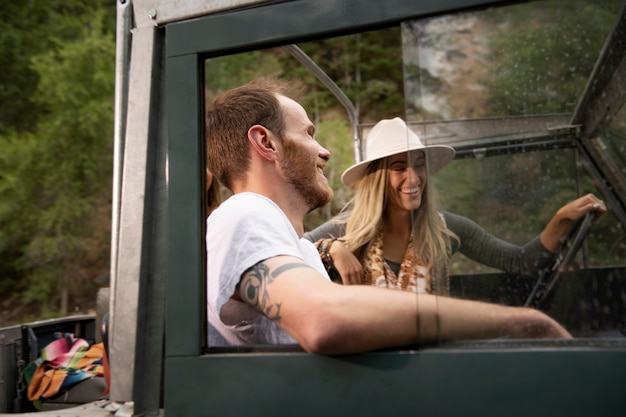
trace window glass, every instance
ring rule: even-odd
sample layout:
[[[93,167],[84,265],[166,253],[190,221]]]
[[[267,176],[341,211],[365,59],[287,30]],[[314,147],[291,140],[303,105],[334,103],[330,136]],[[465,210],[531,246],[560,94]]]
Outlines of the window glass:
[[[617,114],[607,129],[603,132],[602,139],[611,158],[616,164],[621,175],[621,178],[626,181],[626,106],[622,106],[621,110]]]
[[[471,220],[504,245],[523,246],[537,237],[559,207],[585,193],[600,194],[583,165],[575,144],[576,131],[566,128],[620,7],[621,1],[607,1],[591,4],[580,0],[538,2],[405,22],[399,27],[304,43],[298,45],[338,86],[354,105],[361,140],[360,149],[365,149],[370,130],[378,120],[396,117],[404,118],[426,145],[446,144],[456,148],[456,158],[429,179],[440,209]],[[302,80],[307,92],[301,101],[317,128],[316,139],[333,154],[325,172],[335,193],[332,203],[309,213],[305,219],[305,231],[310,231],[337,215],[351,199],[354,192],[341,183],[341,174],[357,160],[349,116],[337,98],[286,49],[280,47],[205,60],[205,97],[207,104],[221,92],[263,75]],[[601,274],[570,280],[544,308],[581,335],[620,327],[618,317],[623,317],[625,303],[610,304],[606,297],[618,299],[624,291],[626,256],[624,228],[609,212],[595,223],[576,260],[578,272],[601,267]],[[506,260],[492,250],[476,249],[473,257],[457,250],[447,266],[452,295],[517,305],[524,304],[537,278],[512,279],[506,273]],[[622,112],[603,136],[615,158],[624,168],[624,119]],[[575,294],[598,290],[597,277],[609,275],[616,284],[601,296],[578,299]],[[599,320],[594,309],[581,311],[581,303],[598,306],[605,315]],[[616,277],[608,267],[623,268]],[[230,194],[222,187],[222,199]]]
[[[621,3],[617,1],[588,2],[580,0],[572,2],[559,0],[528,3],[476,12],[405,22],[402,26],[404,45],[405,82],[407,117],[411,120],[439,120],[514,115],[558,113],[573,111],[590,75],[603,44],[614,22]]]
[[[305,230],[310,231],[338,214],[352,197],[352,191],[341,183],[341,175],[345,169],[354,163],[356,153],[352,127],[348,113],[342,104],[316,76],[292,55],[287,48],[279,47],[209,59],[205,60],[205,102],[209,103],[219,94],[229,89],[243,84],[260,76],[269,76],[300,80],[305,86],[305,94],[300,101],[316,128],[316,140],[333,154],[325,169],[325,174],[334,192],[333,200],[328,206],[314,210],[305,217]],[[353,104],[357,120],[364,124],[404,112],[402,69],[402,48],[399,25],[391,28],[305,43],[296,45],[306,54],[332,79]],[[222,199],[227,198],[231,193],[221,186]]]
[[[350,121],[347,111],[335,96],[302,64],[285,49],[280,47],[259,51],[255,51],[205,60],[205,96],[207,104],[220,93],[258,77],[267,75],[290,79],[298,79],[304,83],[307,91],[300,101],[316,127],[316,139],[333,154],[324,171],[334,192],[333,201],[326,207],[311,212],[305,219],[305,230],[311,230],[338,213],[352,197],[352,191],[341,183],[341,173],[355,161],[355,149]],[[298,44],[297,46],[313,60],[343,92],[354,105],[357,120],[365,127],[383,118],[404,114],[404,99],[400,26],[390,28]]]
[[[602,198],[596,182],[585,169],[576,145],[576,130],[566,127],[585,87],[621,4],[609,1],[602,3],[546,1],[406,22],[402,26],[406,115],[410,125],[426,145],[450,145],[457,149],[457,159],[427,178],[441,210],[459,215],[477,224],[481,239],[501,238],[497,243],[480,243],[476,235],[466,237],[448,265],[452,295],[518,305],[526,303],[539,275],[549,276],[549,269],[541,268],[529,275],[512,265],[509,243],[518,246],[522,254],[531,253],[527,244],[537,237],[560,207],[586,193],[592,193]],[[568,280],[559,278],[540,306],[577,335],[596,335],[616,329],[624,330],[624,302],[615,302],[624,294],[626,255],[624,228],[610,211],[593,224],[589,234],[567,274],[574,275]],[[624,173],[624,128],[622,110],[603,136],[614,159]]]

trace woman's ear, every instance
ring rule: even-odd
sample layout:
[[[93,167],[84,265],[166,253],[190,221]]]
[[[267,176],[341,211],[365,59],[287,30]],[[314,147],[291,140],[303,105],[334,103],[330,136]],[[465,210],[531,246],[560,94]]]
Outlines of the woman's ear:
[[[248,131],[248,138],[254,149],[262,158],[272,161],[277,160],[276,146],[272,132],[261,125],[253,125]]]

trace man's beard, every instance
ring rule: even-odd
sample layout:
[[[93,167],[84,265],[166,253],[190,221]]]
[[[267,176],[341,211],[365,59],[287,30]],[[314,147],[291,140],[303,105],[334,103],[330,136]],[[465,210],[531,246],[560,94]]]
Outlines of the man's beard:
[[[285,152],[285,156],[283,168],[289,182],[305,201],[310,211],[324,206],[330,202],[333,195],[333,191],[327,183],[319,180],[316,161],[318,156],[312,156],[307,152],[305,148],[298,146],[291,140],[285,138],[283,141]]]

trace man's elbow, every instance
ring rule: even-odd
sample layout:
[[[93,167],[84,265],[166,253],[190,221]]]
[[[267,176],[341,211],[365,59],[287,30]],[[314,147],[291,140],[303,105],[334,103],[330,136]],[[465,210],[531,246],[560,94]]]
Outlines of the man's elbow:
[[[307,323],[299,330],[297,339],[304,350],[309,353],[326,355],[344,353],[348,353],[349,347],[347,341],[346,332],[342,331],[341,321],[340,317],[319,317],[307,320]]]

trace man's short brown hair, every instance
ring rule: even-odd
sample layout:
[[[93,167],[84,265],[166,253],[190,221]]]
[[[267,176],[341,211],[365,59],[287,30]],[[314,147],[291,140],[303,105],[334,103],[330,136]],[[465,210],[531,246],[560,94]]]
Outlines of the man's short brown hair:
[[[242,86],[230,90],[218,96],[208,108],[206,118],[206,161],[208,169],[227,187],[232,190],[233,183],[244,179],[250,163],[250,151],[247,133],[250,127],[257,124],[263,126],[281,138],[284,136],[284,126],[283,113],[277,95],[282,95],[296,100],[303,88],[300,83],[263,77],[252,81]]]

